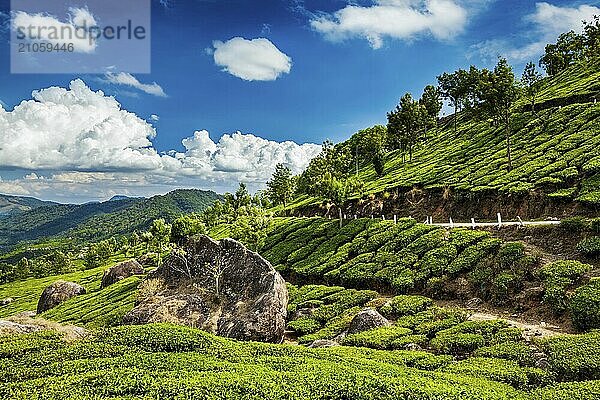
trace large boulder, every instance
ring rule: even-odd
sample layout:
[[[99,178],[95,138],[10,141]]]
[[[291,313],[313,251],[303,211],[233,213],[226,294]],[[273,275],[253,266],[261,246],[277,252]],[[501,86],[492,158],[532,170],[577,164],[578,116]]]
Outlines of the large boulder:
[[[66,301],[76,296],[85,294],[86,291],[84,287],[75,283],[60,280],[53,283],[44,290],[39,300],[37,307],[37,313],[39,314],[53,308]]]
[[[188,240],[182,250],[175,250],[158,269],[149,274],[140,288],[141,297],[134,309],[124,317],[124,323],[141,324],[156,322],[168,322],[197,327],[221,336],[237,339],[279,343],[283,340],[288,296],[284,280],[269,262],[256,253],[247,249],[240,243],[231,239],[225,239],[219,242],[200,234]]]
[[[118,282],[119,281],[135,275],[143,275],[145,271],[142,265],[138,261],[134,260],[128,260],[115,265],[109,269],[105,270],[101,283],[101,288],[104,288]]]
[[[373,309],[365,309],[356,315],[351,322],[348,331],[348,335],[358,333],[385,326],[389,326],[390,322],[384,317],[380,313]]]

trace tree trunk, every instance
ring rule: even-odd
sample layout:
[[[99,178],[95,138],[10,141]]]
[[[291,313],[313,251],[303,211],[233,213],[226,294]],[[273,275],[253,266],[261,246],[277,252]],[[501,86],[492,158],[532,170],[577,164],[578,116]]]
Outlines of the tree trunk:
[[[343,218],[342,211],[341,207],[338,207],[339,212],[339,216],[340,228],[344,227],[343,226],[343,221],[342,216]]]
[[[454,131],[455,137],[457,134],[457,126],[458,110],[458,106],[455,102],[454,111],[455,111],[454,116]]]
[[[505,121],[505,126],[506,142],[507,148],[508,168],[509,173],[512,169],[512,165],[511,146],[510,123],[510,119],[507,115]]]

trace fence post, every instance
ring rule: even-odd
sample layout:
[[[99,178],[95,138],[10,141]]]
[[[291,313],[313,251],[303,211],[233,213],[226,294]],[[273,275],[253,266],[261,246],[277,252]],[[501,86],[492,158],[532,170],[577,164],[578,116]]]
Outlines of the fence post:
[[[385,215],[382,215],[382,220],[385,221]]]
[[[450,228],[454,228],[454,224],[452,219],[450,216],[449,220],[450,224]]]
[[[524,226],[524,222],[522,220],[520,216],[517,216],[517,218],[520,224],[520,226]]]
[[[498,223],[498,228],[501,228],[502,226],[502,220],[501,213],[497,213]]]
[[[397,224],[397,215],[394,215],[394,224]]]
[[[476,223],[474,218],[471,218],[472,229],[474,229],[472,230],[476,229]]]

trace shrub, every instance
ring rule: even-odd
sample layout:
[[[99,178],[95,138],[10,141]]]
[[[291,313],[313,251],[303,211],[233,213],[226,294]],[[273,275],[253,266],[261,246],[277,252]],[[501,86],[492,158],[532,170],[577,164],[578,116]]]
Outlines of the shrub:
[[[293,329],[297,332],[299,336],[301,336],[314,333],[321,329],[321,324],[315,320],[311,318],[299,318],[299,319],[292,321],[288,323],[288,327]]]
[[[551,305],[555,313],[563,313],[568,307],[568,300],[566,292],[567,288],[571,285],[585,273],[593,268],[591,265],[581,263],[581,262],[568,260],[554,262],[543,267],[537,273],[544,283],[545,290],[544,295],[544,301]]]
[[[580,241],[577,245],[577,250],[583,254],[587,256],[594,257],[600,255],[600,236],[595,236],[593,237],[587,238]]]
[[[595,233],[600,234],[600,218],[595,218],[591,220],[590,225],[591,231]]]
[[[512,267],[518,260],[525,256],[525,245],[520,242],[510,242],[501,246],[501,247],[498,253],[498,257],[500,262],[500,267],[503,269],[508,269]]]
[[[558,336],[541,340],[539,343],[540,347],[548,353],[552,370],[555,374],[558,380],[563,381],[600,380],[600,332],[595,331],[586,334]]]
[[[483,347],[476,350],[473,355],[476,357],[480,357],[497,358],[515,361],[519,363],[519,365],[526,366],[533,366],[534,362],[533,354],[534,352],[528,344],[508,341],[495,344],[491,346]]]
[[[484,377],[492,380],[509,384],[517,388],[525,388],[529,386],[537,386],[550,381],[550,377],[548,373],[540,369],[520,367],[515,361],[489,358],[474,357],[445,366],[443,371],[479,377]]]
[[[588,284],[578,288],[575,292],[571,300],[570,307],[571,314],[574,326],[578,329],[583,331],[593,329],[600,329],[600,279],[594,279]]]
[[[407,335],[396,339],[391,342],[391,348],[394,349],[400,349],[400,350],[404,349],[407,344],[414,344],[418,345],[422,347],[426,346],[428,339],[425,335]]]
[[[410,329],[394,326],[386,326],[346,336],[341,343],[344,345],[362,347],[368,347],[378,349],[387,349],[391,348],[391,344],[397,339],[412,333]]]
[[[379,309],[382,314],[388,318],[397,318],[402,316],[415,314],[424,311],[433,305],[433,301],[429,298],[421,296],[405,295],[401,295],[393,298],[386,304]]]
[[[580,232],[584,231],[588,228],[588,224],[587,220],[583,217],[572,217],[561,220],[560,225],[561,227],[570,232]]]
[[[438,334],[430,343],[432,348],[442,353],[457,355],[463,355],[468,354],[485,345],[485,340],[483,336],[479,334],[463,333],[441,335],[439,332]]]

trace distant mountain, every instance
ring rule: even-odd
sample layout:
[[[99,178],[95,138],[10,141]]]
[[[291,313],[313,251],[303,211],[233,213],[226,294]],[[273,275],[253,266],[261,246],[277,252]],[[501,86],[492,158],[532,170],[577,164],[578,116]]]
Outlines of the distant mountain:
[[[77,241],[86,241],[101,240],[115,235],[126,234],[139,230],[147,229],[154,219],[161,218],[171,221],[184,213],[201,212],[217,200],[221,199],[221,196],[211,191],[191,190],[176,190],[165,195],[155,196],[147,199],[141,198],[112,199],[102,203],[89,203],[81,205],[52,204],[39,207],[0,219],[0,245],[9,246],[22,241],[33,241],[53,237],[69,237]]]
[[[109,202],[112,201],[116,201],[134,199],[143,199],[143,197],[131,197],[123,195],[116,195],[114,196],[108,200]]]
[[[58,203],[56,203],[39,200],[35,198],[29,197],[24,197],[0,194],[0,218],[29,211],[36,208],[50,205],[54,205]]]

